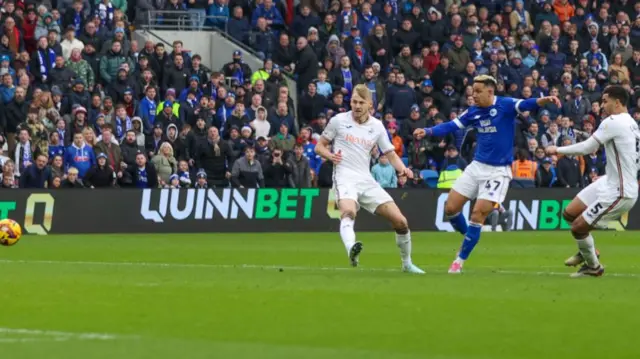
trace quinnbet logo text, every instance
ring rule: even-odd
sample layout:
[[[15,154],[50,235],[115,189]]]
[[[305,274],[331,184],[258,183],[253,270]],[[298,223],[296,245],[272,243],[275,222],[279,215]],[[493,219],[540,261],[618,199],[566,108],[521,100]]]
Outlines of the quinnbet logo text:
[[[51,231],[55,204],[55,200],[51,194],[45,193],[35,193],[29,195],[26,201],[22,226],[27,233],[31,234],[46,235]],[[18,207],[18,202],[14,201],[0,201],[0,219],[10,218],[19,222],[22,218],[15,212]],[[40,223],[35,223],[40,221],[36,218],[42,218]],[[40,217],[39,213],[43,215]]]
[[[564,210],[572,200],[570,199],[557,200],[555,199],[542,199],[520,200],[508,199],[503,204],[506,209],[511,211],[513,227],[509,230],[566,230],[570,229],[570,225],[563,219],[562,214]],[[437,206],[437,212],[435,224],[439,231],[444,231],[453,232],[454,230],[450,223],[444,219],[444,208],[448,194],[444,193],[439,196]],[[612,230],[621,231],[625,231],[628,221],[628,212],[622,216],[620,220],[607,222],[608,229]],[[470,210],[470,206],[467,202],[462,212],[465,217],[469,220]]]
[[[143,218],[158,223],[163,223],[166,217],[178,221],[189,219],[200,220],[223,219],[307,219],[311,218],[313,199],[319,196],[320,191],[316,188],[301,189],[287,188],[285,189],[249,189],[245,190],[229,189],[190,189],[186,190],[174,189],[164,189],[157,191],[147,189],[143,190],[140,213]]]

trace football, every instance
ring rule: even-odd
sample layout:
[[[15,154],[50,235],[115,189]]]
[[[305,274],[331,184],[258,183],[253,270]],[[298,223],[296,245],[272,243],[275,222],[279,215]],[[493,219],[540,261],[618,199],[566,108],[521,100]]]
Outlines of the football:
[[[9,219],[0,220],[0,244],[6,246],[11,246],[15,244],[20,240],[22,233],[22,229],[19,223],[13,220]]]

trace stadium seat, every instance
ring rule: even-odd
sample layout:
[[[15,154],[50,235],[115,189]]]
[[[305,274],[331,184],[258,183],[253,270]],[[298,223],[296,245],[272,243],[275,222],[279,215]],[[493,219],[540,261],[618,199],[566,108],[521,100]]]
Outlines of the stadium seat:
[[[431,170],[421,170],[420,175],[423,179],[425,184],[430,188],[437,188],[438,178],[439,180],[439,175],[437,171]]]

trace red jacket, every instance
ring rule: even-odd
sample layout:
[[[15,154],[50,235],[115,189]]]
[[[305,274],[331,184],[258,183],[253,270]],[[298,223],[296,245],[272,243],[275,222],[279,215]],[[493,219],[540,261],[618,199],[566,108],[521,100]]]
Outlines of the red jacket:
[[[427,71],[430,74],[435,70],[440,63],[441,54],[440,53],[434,54],[429,54],[423,58],[423,66]]]

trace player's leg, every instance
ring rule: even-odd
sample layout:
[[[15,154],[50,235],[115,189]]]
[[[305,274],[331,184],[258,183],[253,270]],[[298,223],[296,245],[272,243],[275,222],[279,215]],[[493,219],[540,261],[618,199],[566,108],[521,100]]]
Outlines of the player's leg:
[[[599,222],[606,222],[620,218],[625,213],[632,209],[636,202],[636,198],[617,198],[613,199],[601,197],[589,205],[581,215],[573,221],[571,228],[572,235],[576,240],[581,254],[584,259],[584,263],[580,269],[571,277],[594,276],[601,276],[604,272],[604,268],[599,261],[599,256],[595,248],[594,238],[591,233],[594,228],[596,228]]]
[[[563,217],[566,222],[572,225],[574,221],[582,215],[589,205],[597,201],[598,193],[600,189],[598,182],[598,180],[580,191],[576,196],[563,211]],[[585,260],[581,252],[580,251],[565,260],[565,266],[577,266],[582,264]],[[596,253],[599,258],[599,253],[596,249]]]
[[[488,178],[492,179],[476,181],[476,185],[478,189],[478,198],[473,208],[468,229],[465,235],[459,252],[449,269],[449,273],[456,274],[461,273],[464,264],[479,241],[482,227],[487,217],[493,210],[496,203],[502,203],[505,199],[510,181],[508,173],[498,173]]]
[[[403,271],[418,274],[423,274],[424,272],[412,263],[411,253],[412,249],[411,235],[407,219],[402,213],[394,201],[389,201],[379,205],[375,208],[374,213],[388,220],[391,224],[396,234],[395,237],[397,245],[400,251]]]
[[[465,235],[468,229],[468,225],[466,219],[462,214],[462,210],[465,204],[471,199],[476,198],[478,191],[477,178],[482,175],[481,166],[476,162],[472,162],[454,184],[448,195],[447,201],[445,205],[445,215],[455,230],[464,235]]]
[[[341,214],[340,227],[340,236],[347,252],[352,266],[358,266],[359,255],[362,250],[362,243],[356,241],[356,235],[354,230],[356,215],[359,208],[358,201],[358,192],[355,184],[346,183],[334,181],[334,187],[338,208]]]
[[[463,207],[469,200],[469,198],[459,193],[454,189],[449,192],[445,206],[445,214],[446,218],[451,224],[456,231],[463,235],[465,235],[468,229],[468,225],[466,220],[462,212]]]

